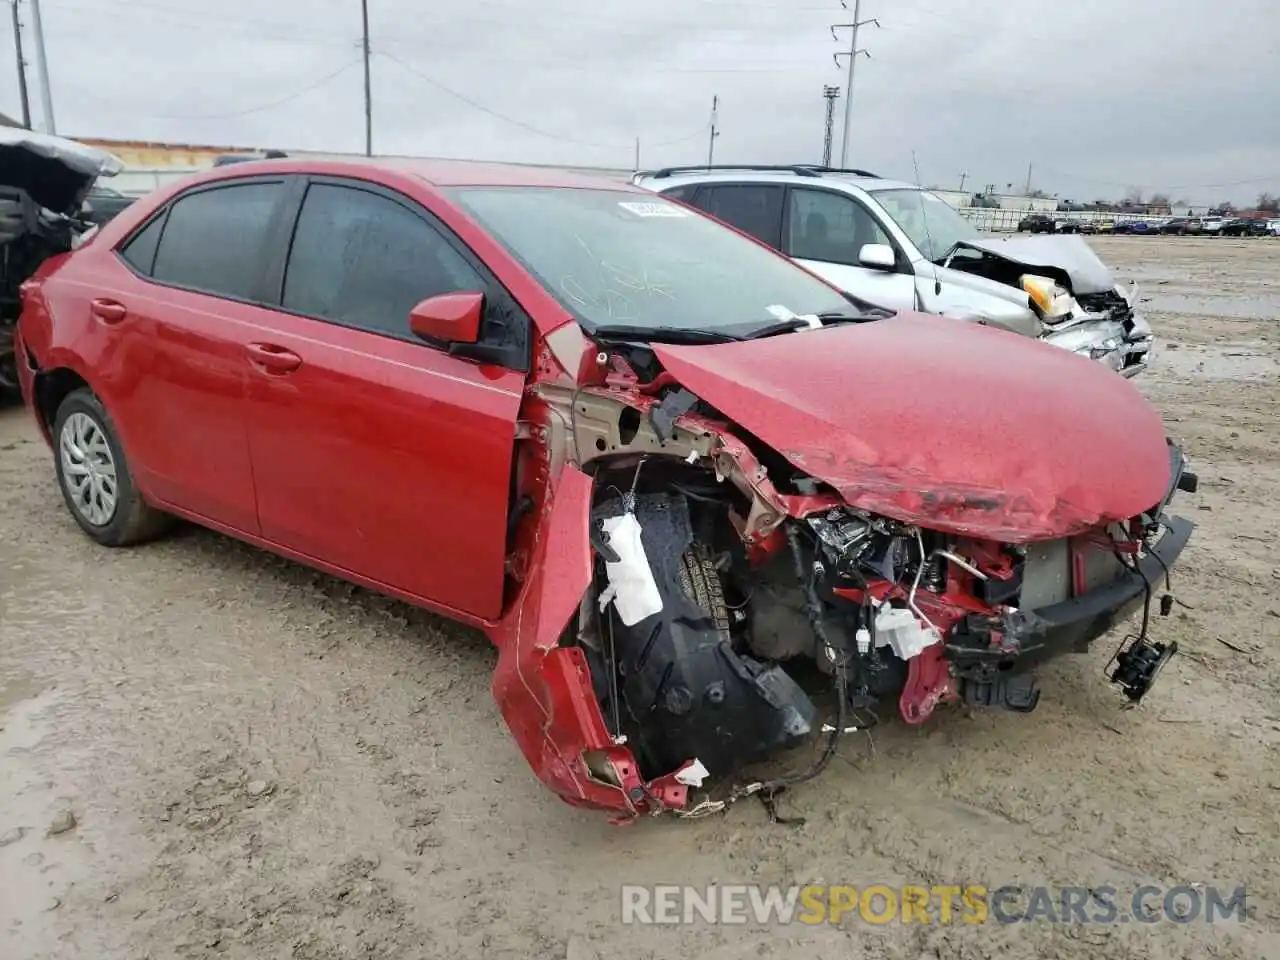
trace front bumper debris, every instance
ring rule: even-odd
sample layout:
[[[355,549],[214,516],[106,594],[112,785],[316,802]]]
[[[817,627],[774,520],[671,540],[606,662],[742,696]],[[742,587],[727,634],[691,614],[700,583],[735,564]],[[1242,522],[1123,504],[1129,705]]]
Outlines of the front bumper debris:
[[[985,673],[994,660],[1007,658],[1021,673],[1065,653],[1086,652],[1092,642],[1115,627],[1143,606],[1149,594],[1154,598],[1158,585],[1173,566],[1189,541],[1195,524],[1181,517],[1168,517],[1163,520],[1163,534],[1148,553],[1116,579],[1079,596],[1032,611],[1019,611],[1008,616],[1003,626],[1001,647],[983,649],[968,643],[950,643],[944,652],[962,676],[972,670]]]

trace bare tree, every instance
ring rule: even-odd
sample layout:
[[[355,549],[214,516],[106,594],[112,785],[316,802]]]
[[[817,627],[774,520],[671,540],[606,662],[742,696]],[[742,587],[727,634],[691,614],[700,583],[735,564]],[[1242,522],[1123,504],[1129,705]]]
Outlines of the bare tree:
[[[1280,198],[1273,194],[1267,192],[1259,193],[1256,206],[1258,210],[1274,214],[1280,213]]]
[[[1168,195],[1161,193],[1153,193],[1148,203],[1152,206],[1170,206],[1170,199]]]
[[[1141,187],[1133,186],[1127,189],[1124,196],[1124,200],[1128,203],[1133,204],[1141,204],[1143,201],[1143,191]]]

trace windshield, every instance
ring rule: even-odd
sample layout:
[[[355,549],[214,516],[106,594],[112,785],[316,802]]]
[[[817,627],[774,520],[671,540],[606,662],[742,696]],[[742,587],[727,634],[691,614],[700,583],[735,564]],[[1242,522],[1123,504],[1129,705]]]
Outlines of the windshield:
[[[852,313],[857,311],[840,293],[781,256],[714,221],[662,197],[610,189],[519,187],[467,187],[453,189],[450,194],[496,238],[589,331],[602,326],[699,331],[741,335],[777,322],[786,313]]]
[[[980,233],[949,204],[934,194],[919,188],[870,190],[873,198],[902,229],[927,260],[940,261],[957,242],[980,238]]]

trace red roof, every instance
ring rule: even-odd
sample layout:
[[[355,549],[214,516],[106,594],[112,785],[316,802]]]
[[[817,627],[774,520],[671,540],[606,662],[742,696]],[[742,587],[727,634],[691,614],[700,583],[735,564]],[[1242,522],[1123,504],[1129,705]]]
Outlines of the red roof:
[[[379,171],[410,175],[436,186],[532,186],[613,189],[649,194],[645,189],[632,185],[622,173],[575,171],[546,167],[474,161],[406,158],[313,158],[298,156],[276,159],[251,160],[216,168],[200,176],[203,180],[276,170],[303,173],[358,176]]]

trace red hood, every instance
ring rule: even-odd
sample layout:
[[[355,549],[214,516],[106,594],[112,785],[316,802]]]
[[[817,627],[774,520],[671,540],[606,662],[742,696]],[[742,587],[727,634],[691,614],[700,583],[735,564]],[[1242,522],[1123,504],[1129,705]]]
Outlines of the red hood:
[[[781,335],[760,340],[701,346],[653,345],[659,361],[681,383],[808,474],[835,487],[852,506],[930,528],[1009,542],[1027,542],[1071,535],[1105,522],[1127,519],[1159,503],[1171,476],[1162,418],[1131,383],[1100,364],[1018,335],[932,315],[900,314],[890,320]]]

